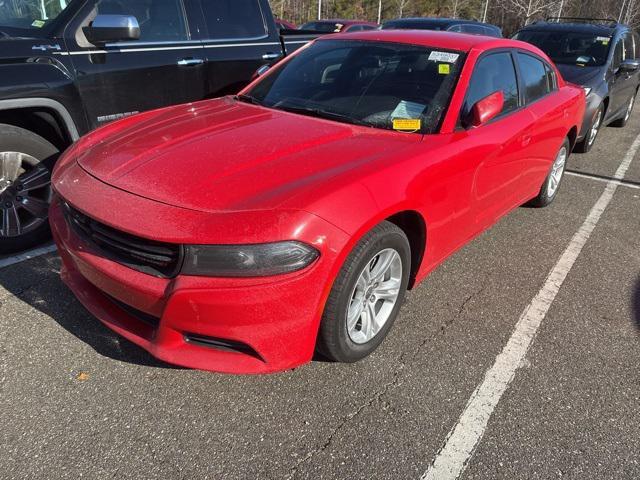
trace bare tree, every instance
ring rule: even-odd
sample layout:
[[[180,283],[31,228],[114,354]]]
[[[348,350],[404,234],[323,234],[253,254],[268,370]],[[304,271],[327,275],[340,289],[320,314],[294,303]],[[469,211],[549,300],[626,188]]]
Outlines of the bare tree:
[[[552,11],[556,14],[561,0],[507,0],[503,2],[506,9],[518,16],[522,21],[523,19],[526,26],[531,20],[533,18],[547,14]]]

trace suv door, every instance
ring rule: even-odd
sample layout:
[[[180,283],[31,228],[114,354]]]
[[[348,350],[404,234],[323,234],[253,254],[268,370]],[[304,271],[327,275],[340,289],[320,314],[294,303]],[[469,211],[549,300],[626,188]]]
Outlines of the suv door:
[[[279,32],[275,27],[268,3],[264,0],[198,0],[199,18],[198,28],[201,32],[206,61],[205,72],[208,98],[237,93],[253,78],[256,71],[263,65],[271,65],[278,61],[283,55]]]
[[[78,89],[85,105],[89,123],[93,127],[139,112],[165,106],[199,100],[205,97],[204,60],[204,51],[199,39],[192,36],[192,26],[188,21],[183,0],[98,0],[88,3],[66,30],[65,39],[76,73]],[[81,28],[87,25],[99,14],[134,15],[138,21],[141,31],[140,40],[108,44],[101,48],[90,45]]]
[[[611,79],[610,84],[610,102],[608,120],[619,117],[622,112],[626,109],[627,105],[637,86],[637,74],[631,74],[620,70],[620,65],[624,60],[635,56],[633,50],[627,53],[625,50],[625,43],[626,35],[619,38],[616,43],[613,50],[613,55],[609,74]]]

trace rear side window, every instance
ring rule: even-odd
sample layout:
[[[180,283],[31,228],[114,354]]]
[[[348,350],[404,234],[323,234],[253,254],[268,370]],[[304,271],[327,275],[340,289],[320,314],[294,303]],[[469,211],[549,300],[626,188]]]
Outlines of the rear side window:
[[[214,39],[216,40],[227,39],[256,38],[266,36],[266,29],[264,19],[258,0],[203,0],[201,4],[208,31],[208,39]]]
[[[625,35],[624,40],[624,47],[625,53],[624,58],[627,59],[635,59],[636,57],[635,53],[633,37],[631,33],[630,32]]]
[[[544,62],[528,54],[517,53],[524,88],[525,98],[527,103],[533,102],[548,94],[551,90],[548,77],[548,72]]]
[[[188,40],[188,35],[183,8],[180,0],[101,0],[97,5],[97,13],[101,15],[128,15],[135,16],[139,23],[141,32],[140,41],[145,42],[159,42]]]
[[[621,39],[616,42],[616,43],[614,51],[613,60],[612,67],[613,65],[614,70],[618,68],[622,62],[624,58],[624,48],[622,39]]]
[[[504,95],[504,107],[503,114],[508,113],[518,108],[519,100],[517,79],[511,54],[507,52],[500,52],[487,55],[479,60],[475,67],[468,90],[463,110],[464,114],[467,115],[475,103],[484,98],[498,91],[502,91]]]
[[[460,27],[460,31],[464,33],[479,35],[485,35],[486,33],[484,27],[477,25],[467,24],[469,25],[461,25]]]

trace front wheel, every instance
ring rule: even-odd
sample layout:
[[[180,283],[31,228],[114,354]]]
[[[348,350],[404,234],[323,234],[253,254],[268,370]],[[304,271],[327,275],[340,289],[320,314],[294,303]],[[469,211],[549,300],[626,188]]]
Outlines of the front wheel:
[[[591,121],[588,132],[585,138],[575,146],[574,151],[581,153],[586,153],[590,151],[594,144],[600,130],[604,116],[604,109],[601,104],[596,111]]]
[[[532,200],[527,205],[539,208],[547,206],[553,202],[559,190],[560,185],[563,178],[566,165],[570,150],[570,143],[566,138],[555,158],[553,165],[540,190],[539,194]]]
[[[317,347],[318,351],[330,360],[350,363],[355,362],[371,354],[385,338],[397,317],[405,296],[408,284],[411,258],[409,242],[404,232],[394,224],[385,221],[373,229],[358,243],[345,262],[329,295],[321,323]]]
[[[10,125],[0,124],[0,254],[23,250],[34,246],[46,240],[50,235],[48,220],[48,207],[51,199],[50,170],[43,164],[44,160],[55,159],[59,152],[50,142],[30,131]]]

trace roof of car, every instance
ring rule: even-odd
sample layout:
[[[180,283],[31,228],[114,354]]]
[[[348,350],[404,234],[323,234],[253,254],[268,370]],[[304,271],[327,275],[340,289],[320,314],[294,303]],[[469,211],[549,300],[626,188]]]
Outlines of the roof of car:
[[[539,21],[522,28],[520,31],[567,31],[583,33],[592,33],[598,35],[605,35],[610,36],[615,32],[617,28],[627,27],[621,24],[610,25],[599,23],[588,23],[554,22]]]
[[[474,20],[440,17],[408,17],[406,18],[402,18],[390,20],[384,23],[387,24],[440,24],[444,25],[463,24],[477,24],[497,28],[493,25]]]
[[[329,35],[320,38],[316,41],[323,41],[328,39],[380,41],[410,44],[467,52],[474,48],[502,48],[517,47],[532,50],[532,45],[515,40],[478,35],[438,31],[422,30],[375,30],[369,31],[343,34],[339,36],[335,35]]]

